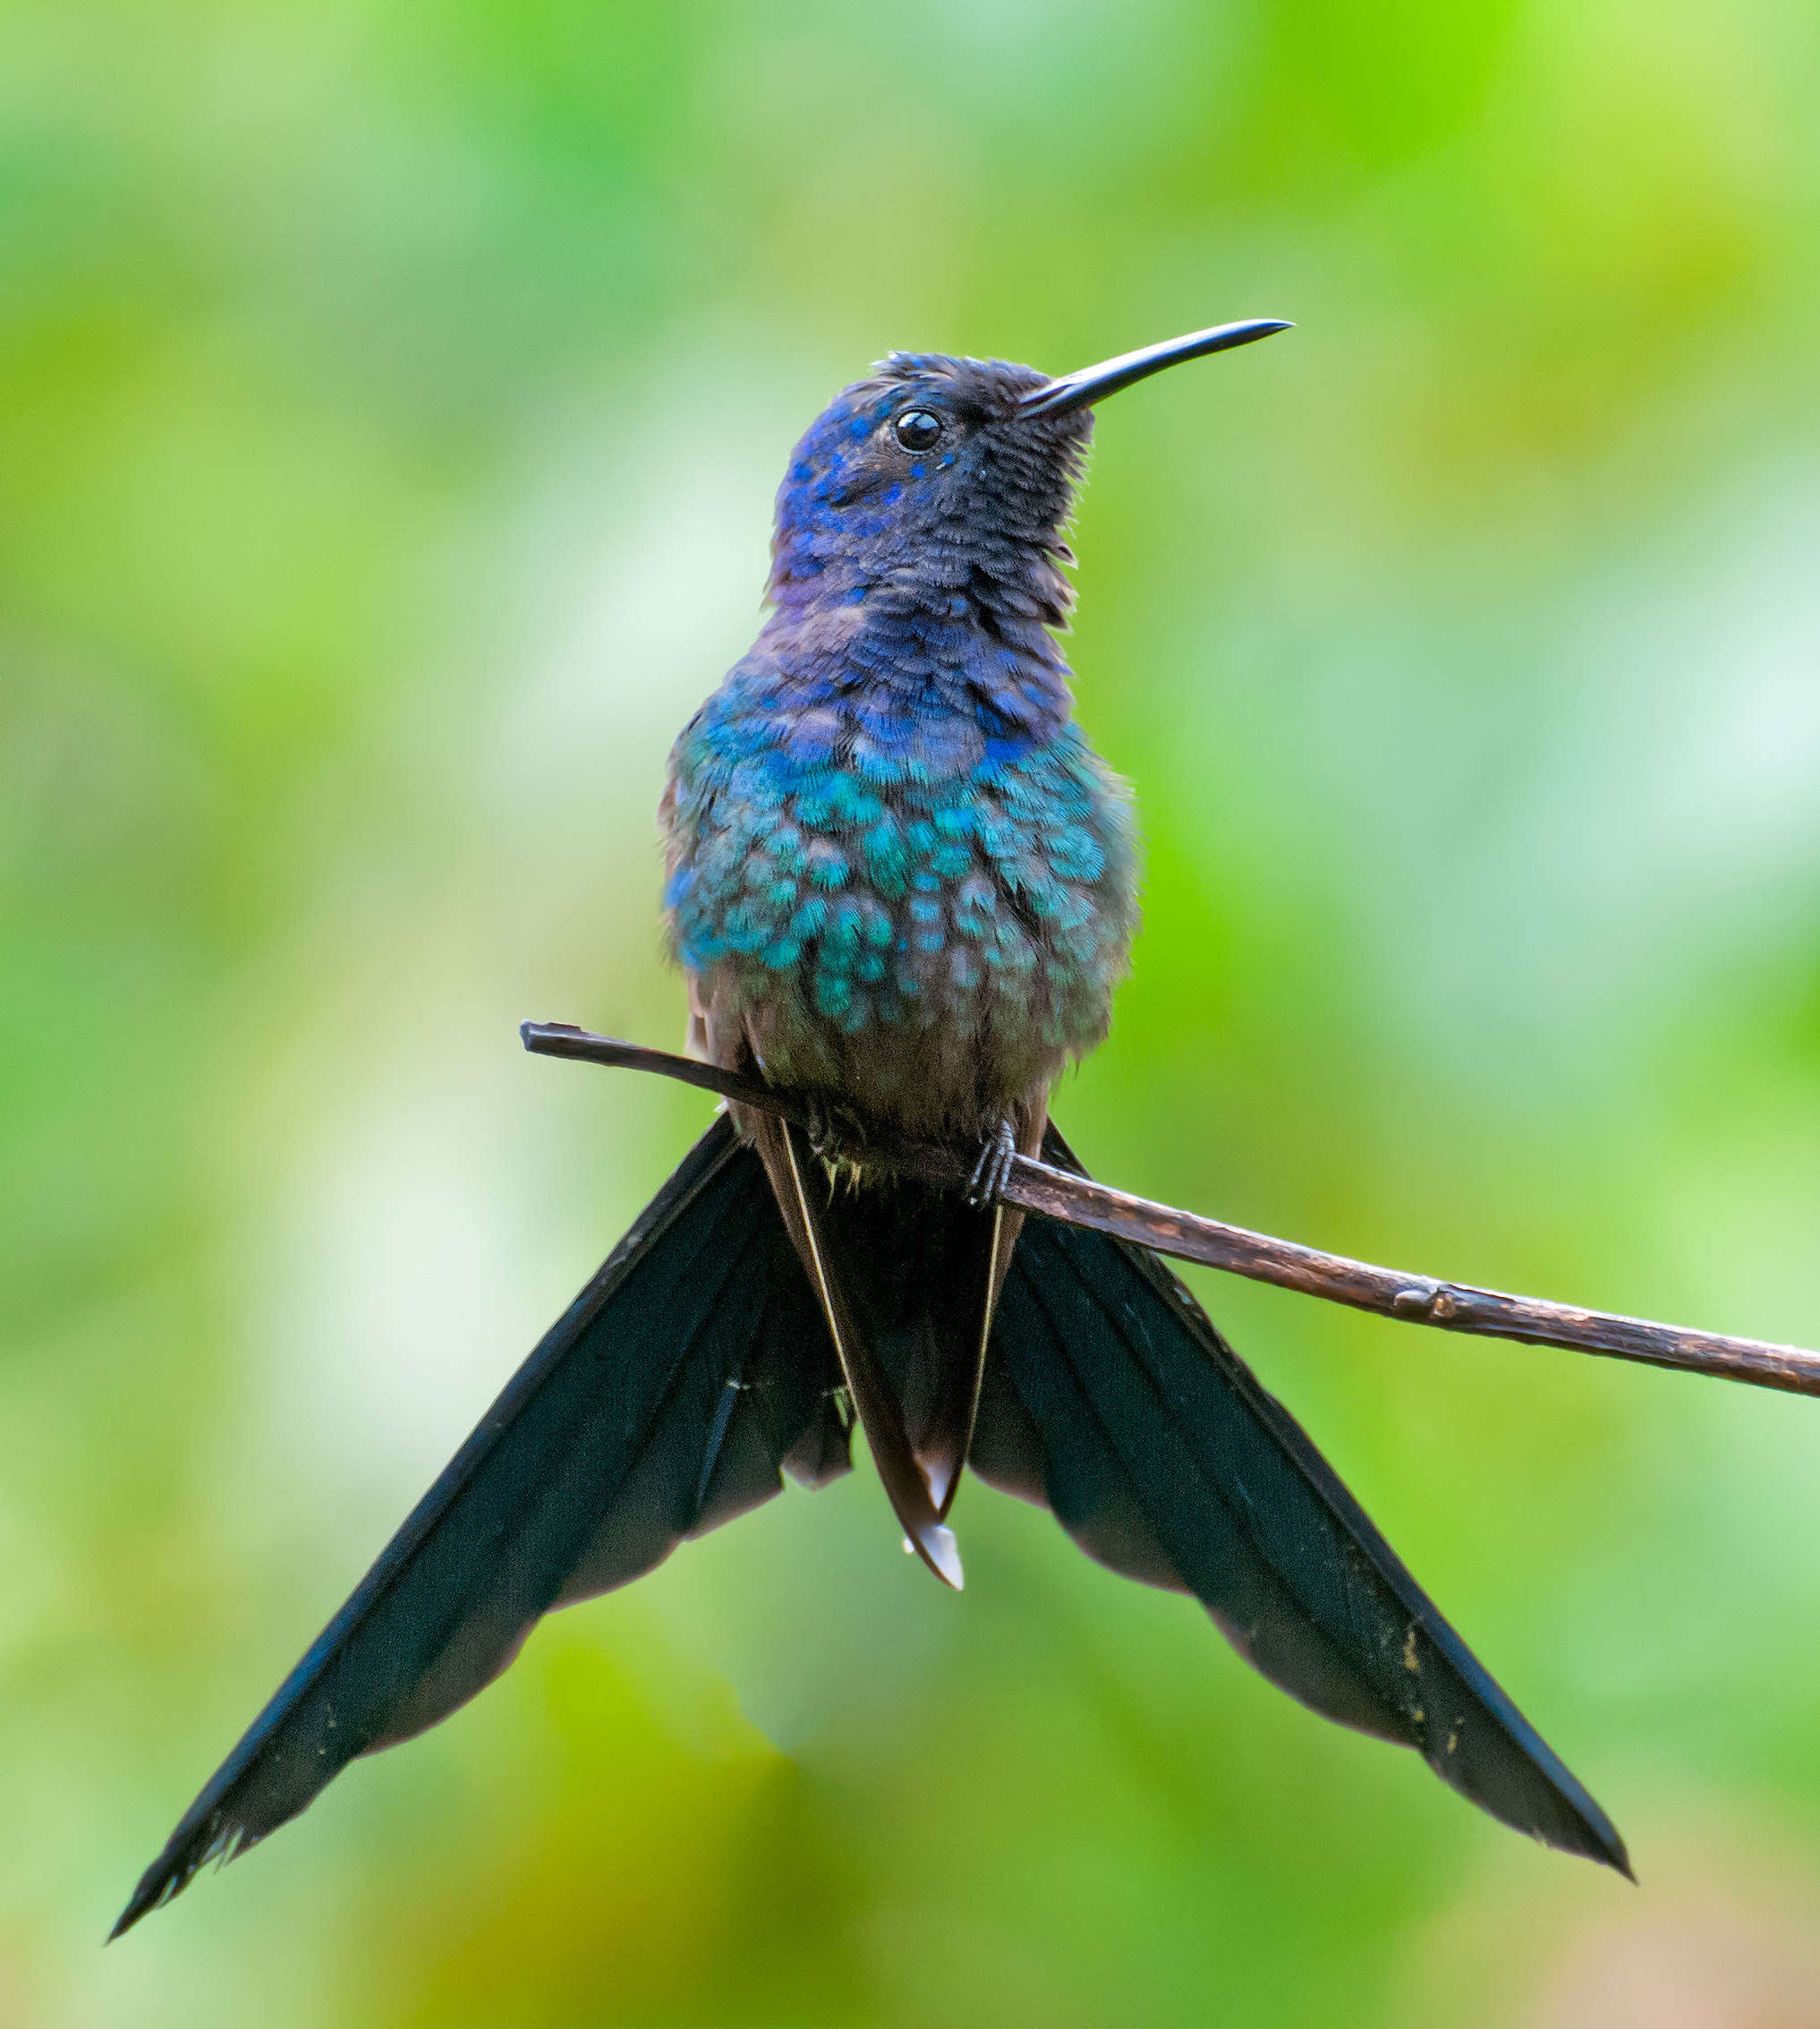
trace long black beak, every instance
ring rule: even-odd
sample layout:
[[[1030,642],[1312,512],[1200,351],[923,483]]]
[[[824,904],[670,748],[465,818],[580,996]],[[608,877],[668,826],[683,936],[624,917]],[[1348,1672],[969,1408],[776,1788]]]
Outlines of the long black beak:
[[[1283,320],[1250,320],[1226,324],[1148,346],[1054,379],[1024,396],[1019,405],[1020,416],[1054,415],[1093,405],[1152,374],[1175,364],[1247,344],[1294,326]]]

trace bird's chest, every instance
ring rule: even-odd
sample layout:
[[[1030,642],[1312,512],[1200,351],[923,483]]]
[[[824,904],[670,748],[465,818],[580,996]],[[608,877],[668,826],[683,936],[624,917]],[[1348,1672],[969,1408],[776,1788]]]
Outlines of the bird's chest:
[[[1073,1047],[1093,1025],[1093,973],[1121,962],[1130,906],[1120,886],[1123,839],[1102,776],[1071,727],[1044,743],[993,743],[966,729],[938,729],[911,761],[887,762],[849,738],[830,753],[805,741],[720,738],[717,751],[681,754],[670,805],[671,871],[668,899],[676,954],[693,974],[717,981],[788,1041],[793,1026],[875,1039],[888,1052],[899,1038],[938,1028],[950,1037],[1040,1025]]]

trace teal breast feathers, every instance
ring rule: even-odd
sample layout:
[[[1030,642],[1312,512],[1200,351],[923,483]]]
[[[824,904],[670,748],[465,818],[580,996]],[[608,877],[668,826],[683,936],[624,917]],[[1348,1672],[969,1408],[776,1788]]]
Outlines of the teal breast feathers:
[[[774,1076],[807,1084],[856,1067],[886,1095],[900,1091],[906,1068],[967,1089],[925,1096],[950,1111],[1010,1099],[1104,1036],[1112,991],[1126,970],[1136,916],[1133,831],[1127,795],[1070,723],[1037,744],[991,742],[958,771],[890,769],[882,782],[829,758],[797,761],[707,712],[678,740],[666,812],[670,839],[666,912],[673,951],[719,1015],[744,1018]]]

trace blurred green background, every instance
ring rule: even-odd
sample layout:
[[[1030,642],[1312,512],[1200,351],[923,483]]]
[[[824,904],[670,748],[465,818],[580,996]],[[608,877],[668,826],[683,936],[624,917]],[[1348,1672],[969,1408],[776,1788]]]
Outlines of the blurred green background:
[[[974,1486],[957,1510],[970,1587],[948,1597],[904,1556],[869,1467],[686,1548],[651,1581],[548,1622],[502,1683],[429,1737],[349,1771],[302,1820],[104,1954],[99,1939],[183,1807],[518,1361],[707,1120],[701,1096],[523,1056],[514,1025],[544,1016],[672,1044],[683,998],[659,959],[653,812],[670,737],[755,630],[773,490],[794,437],[832,390],[892,346],[1009,355],[1055,371],[1229,316],[1291,316],[1292,337],[1154,381],[1106,410],[1079,530],[1081,716],[1138,794],[1150,848],[1146,926],[1108,1046],[1057,1097],[1064,1128],[1107,1179],[1301,1239],[1432,1272],[1810,1345],[1820,1338],[1820,18],[1805,0],[1271,0],[636,6],[608,0],[16,0],[0,13],[0,2025],[970,2025],[1820,2024],[1820,1425],[1807,1402],[1385,1324],[1209,1275],[1203,1293],[1458,1624],[1629,1836],[1640,1888],[1513,1837],[1395,1751],[1322,1724],[1245,1671],[1195,1609],[1099,1571],[1043,1517]]]

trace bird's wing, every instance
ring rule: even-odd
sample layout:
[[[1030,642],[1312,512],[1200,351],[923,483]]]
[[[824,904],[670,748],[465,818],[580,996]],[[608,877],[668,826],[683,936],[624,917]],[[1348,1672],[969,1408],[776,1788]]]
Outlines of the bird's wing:
[[[756,1158],[723,1116],[708,1131],[529,1360],[191,1808],[137,1888],[114,1934],[181,1890],[208,1857],[231,1858],[304,1808],[353,1757],[407,1738],[446,1716],[504,1670],[543,1612],[626,1582],[657,1564],[682,1539],[729,1519],[779,1490],[779,1466],[817,1485],[847,1469],[847,1436],[828,1336]]]
[[[1047,1505],[1086,1551],[1118,1572],[1195,1594],[1248,1662],[1315,1710],[1347,1725],[1416,1748],[1442,1778],[1508,1825],[1629,1873],[1624,1845],[1610,1820],[1448,1624],[1296,1422],[1232,1352],[1182,1283],[1152,1255],[1099,1233],[1033,1220],[1023,1237],[998,1309],[969,1463],[988,1482]],[[1061,1168],[1080,1168],[1052,1127],[1043,1158]]]

